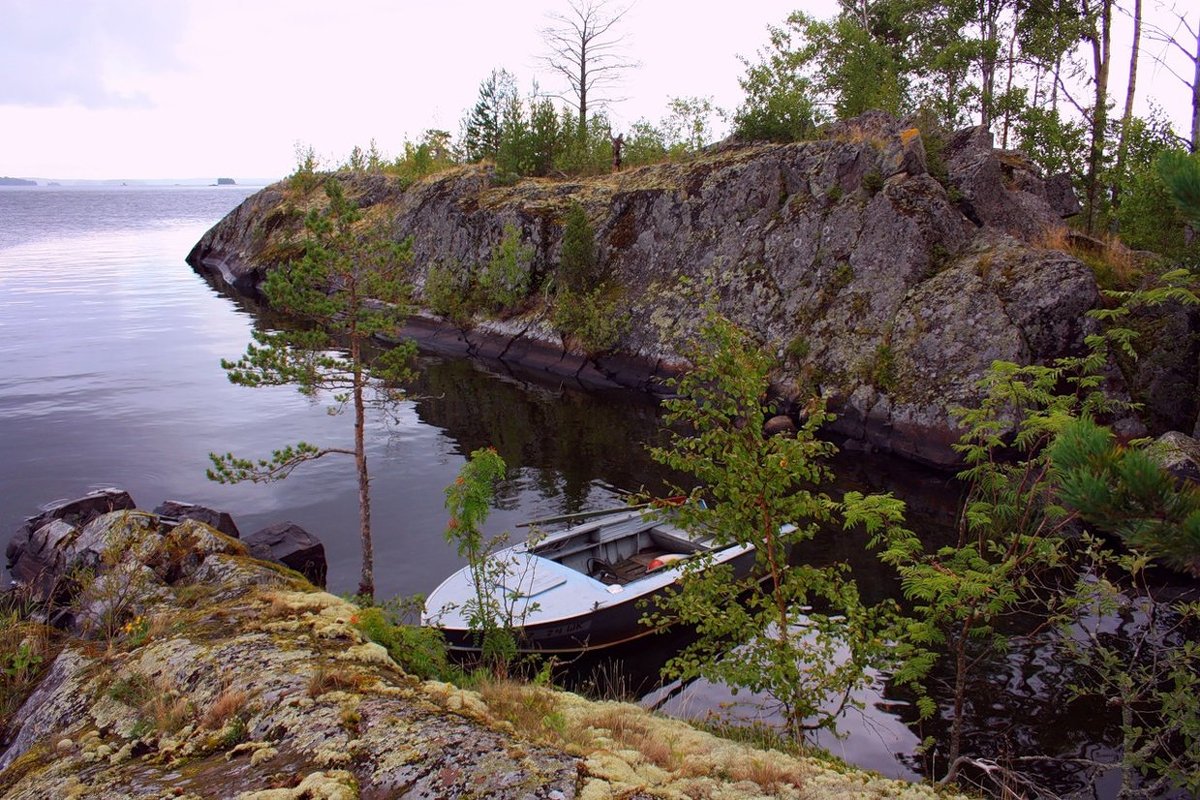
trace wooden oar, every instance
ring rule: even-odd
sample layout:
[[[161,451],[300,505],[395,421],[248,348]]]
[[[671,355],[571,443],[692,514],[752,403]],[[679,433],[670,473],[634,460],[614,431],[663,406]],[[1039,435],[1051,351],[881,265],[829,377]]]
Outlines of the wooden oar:
[[[520,528],[538,525],[577,520],[635,510],[652,506],[652,502],[638,504],[600,510],[590,511],[544,518],[518,523],[515,527]]]

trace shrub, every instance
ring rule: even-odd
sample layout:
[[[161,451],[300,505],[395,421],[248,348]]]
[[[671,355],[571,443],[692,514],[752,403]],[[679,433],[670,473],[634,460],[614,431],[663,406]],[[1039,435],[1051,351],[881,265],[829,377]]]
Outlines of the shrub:
[[[786,357],[795,362],[799,363],[804,361],[807,357],[810,351],[810,343],[802,334],[798,334],[787,343],[784,352]]]
[[[406,140],[404,144],[404,153],[382,168],[384,172],[397,176],[406,185],[434,173],[453,167],[458,163],[450,146],[450,134],[442,130],[430,129],[425,131],[420,142],[415,144]]]
[[[883,188],[884,180],[880,172],[876,170],[865,174],[862,179],[862,186],[872,197],[876,194]]]
[[[57,649],[52,638],[52,629],[26,620],[16,611],[0,611],[0,732],[5,730],[11,718],[34,689],[56,655]]]
[[[426,276],[423,292],[424,304],[434,312],[457,324],[464,326],[468,325],[474,312],[471,270],[460,265],[455,261],[436,263],[430,267]]]
[[[560,291],[556,299],[551,322],[565,339],[571,339],[590,356],[612,349],[628,329],[631,319],[629,311],[620,311],[622,294],[618,287],[608,285],[600,285],[593,289],[577,294],[571,291]]]
[[[398,611],[373,605],[363,609],[355,616],[354,625],[370,640],[384,647],[395,662],[408,673],[424,679],[446,679],[454,676],[441,634],[436,629],[403,624],[397,619]]]
[[[528,296],[531,279],[530,269],[533,256],[533,247],[521,243],[521,230],[510,224],[505,226],[502,239],[495,247],[488,265],[479,274],[473,295],[478,299],[478,304],[489,311],[496,312],[514,308]]]
[[[559,289],[581,294],[596,286],[602,277],[597,256],[594,229],[583,207],[575,201],[568,210],[565,221],[559,269]]]

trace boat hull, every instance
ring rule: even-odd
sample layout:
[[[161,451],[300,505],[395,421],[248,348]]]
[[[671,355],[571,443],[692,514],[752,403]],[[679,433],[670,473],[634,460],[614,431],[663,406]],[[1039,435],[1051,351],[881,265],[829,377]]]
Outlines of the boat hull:
[[[621,602],[551,621],[523,626],[518,629],[518,651],[530,653],[575,653],[598,650],[629,643],[656,633],[655,629],[642,623],[642,618],[653,609],[655,601],[673,586],[679,585],[677,581],[652,591],[634,595]],[[439,626],[449,648],[459,651],[478,651],[480,643],[478,634],[465,628]],[[754,567],[755,552],[751,548],[720,562],[731,565],[737,578],[748,576]]]

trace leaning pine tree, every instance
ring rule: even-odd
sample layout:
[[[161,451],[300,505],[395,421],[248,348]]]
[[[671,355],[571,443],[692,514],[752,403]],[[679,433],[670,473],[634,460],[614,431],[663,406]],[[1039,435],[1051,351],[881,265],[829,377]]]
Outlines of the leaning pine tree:
[[[391,402],[402,398],[401,385],[412,378],[411,365],[416,346],[410,341],[376,355],[367,370],[366,351],[372,335],[395,333],[406,315],[408,293],[402,270],[411,256],[408,241],[398,244],[357,229],[362,215],[334,178],[326,181],[327,208],[309,212],[305,222],[304,255],[271,272],[262,288],[270,305],[303,325],[295,330],[255,331],[244,355],[237,362],[221,361],[231,383],[247,386],[296,385],[305,396],[331,392],[334,403],[330,413],[341,413],[349,403],[354,413],[354,447],[322,447],[303,441],[273,452],[269,459],[247,460],[230,454],[209,454],[213,464],[207,477],[220,483],[267,482],[286,478],[298,465],[332,454],[352,455],[356,461],[363,563],[358,593],[368,599],[374,596],[373,559],[368,469],[364,438],[368,402]]]

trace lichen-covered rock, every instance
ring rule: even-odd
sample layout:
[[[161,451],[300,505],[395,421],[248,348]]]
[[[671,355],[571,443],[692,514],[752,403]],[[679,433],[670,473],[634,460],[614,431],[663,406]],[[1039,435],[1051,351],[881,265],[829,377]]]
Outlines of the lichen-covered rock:
[[[1062,180],[1045,181],[1023,155],[995,149],[989,132],[975,127],[954,135],[943,151],[945,175],[930,175],[921,131],[875,112],[830,127],[821,141],[725,147],[683,163],[658,164],[576,181],[529,180],[499,187],[489,165],[465,166],[406,186],[381,176],[340,175],[349,196],[370,204],[369,215],[398,239],[412,237],[411,281],[420,293],[433,264],[484,264],[510,224],[533,251],[531,274],[535,287],[551,277],[559,262],[566,210],[574,201],[583,204],[595,228],[599,257],[622,291],[621,307],[630,319],[613,352],[596,357],[570,350],[550,323],[550,304],[534,300],[505,320],[480,319],[468,330],[427,313],[414,317],[406,331],[430,348],[519,361],[523,367],[598,384],[654,389],[683,366],[680,344],[700,326],[706,298],[779,355],[778,391],[796,402],[819,390],[839,417],[839,430],[879,449],[947,467],[960,458],[950,447],[960,432],[947,408],[979,401],[978,381],[993,358],[1043,364],[1081,351],[1089,326],[1083,315],[1100,297],[1090,270],[1072,256],[1040,246],[1046,232],[1078,207]],[[204,236],[188,258],[197,269],[225,275],[243,291],[252,291],[302,230],[299,210],[323,202],[316,191],[304,196],[280,183],[252,197]],[[1153,425],[1190,429],[1193,417]],[[1121,393],[1120,374],[1114,369],[1114,390]]]
[[[43,507],[40,513],[27,519],[11,537],[6,547],[7,566],[15,581],[30,588],[38,600],[46,600],[58,587],[57,582],[63,571],[65,554],[62,547],[73,539],[79,530],[97,517],[110,512],[134,508],[134,502],[128,492],[115,488],[97,489],[77,499],[56,501]]]
[[[1177,431],[1169,431],[1156,439],[1149,451],[1160,464],[1180,480],[1200,485],[1200,440]]]
[[[498,800],[571,800],[575,798],[800,798],[819,783],[822,797],[932,797],[932,789],[866,776],[831,773],[814,761],[754,750],[621,704],[597,704],[539,687],[516,687],[555,724],[547,729],[562,740],[521,728],[508,719],[504,699],[434,681],[423,683],[401,671],[383,647],[366,639],[353,622],[360,609],[340,598],[314,589],[282,569],[246,556],[241,544],[194,520],[176,527],[170,548],[195,548],[194,554],[175,553],[174,562],[199,564],[191,573],[161,570],[162,534],[136,521],[148,515],[131,511],[110,518],[124,537],[125,567],[165,575],[155,586],[131,585],[145,594],[129,599],[156,623],[108,632],[108,640],[66,646],[13,720],[13,730],[0,731],[0,800],[114,797],[273,800],[311,798],[486,797]]]

